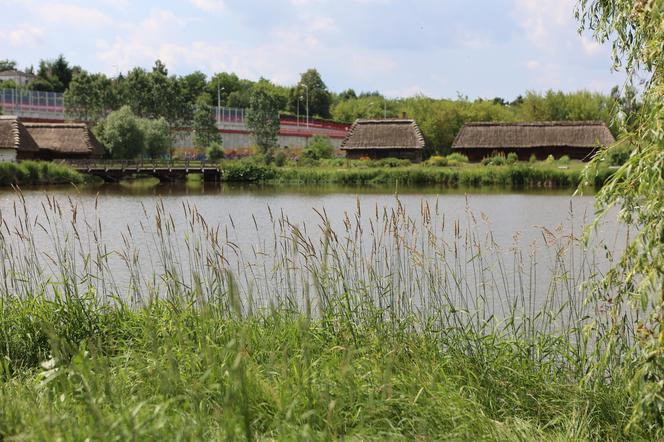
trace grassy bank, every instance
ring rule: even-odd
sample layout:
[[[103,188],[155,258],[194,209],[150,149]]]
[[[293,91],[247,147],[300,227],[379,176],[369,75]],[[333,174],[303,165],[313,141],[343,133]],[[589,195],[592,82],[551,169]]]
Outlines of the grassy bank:
[[[42,185],[65,184],[79,184],[85,182],[85,177],[68,166],[51,162],[42,161],[23,161],[19,163],[0,162],[0,186],[23,185]]]
[[[141,224],[154,248],[133,243],[138,231],[126,230],[124,245],[112,251],[104,242],[104,224],[93,214],[51,199],[38,215],[22,208],[2,219],[14,228],[0,230],[0,270],[6,281],[0,288],[0,436],[3,440],[168,439],[311,439],[590,440],[654,439],[663,436],[644,424],[625,429],[631,415],[632,335],[629,312],[609,303],[610,293],[592,297],[581,288],[600,273],[594,252],[569,234],[548,232],[543,251],[524,251],[516,246],[505,255],[473,222],[447,220],[439,208],[423,204],[416,219],[401,206],[349,213],[340,230],[332,230],[332,221],[322,211],[320,225],[310,231],[270,212],[272,231],[257,231],[255,248],[239,248],[232,226],[220,230],[187,204],[182,207],[186,222],[177,224],[161,203],[152,211],[147,209]],[[550,266],[554,269],[547,283],[538,286],[536,275]],[[113,258],[124,264],[127,284],[121,284]],[[53,250],[43,250],[34,237],[45,233]],[[551,256],[552,262],[542,267],[539,255]],[[145,253],[152,268],[139,258]]]
[[[279,167],[262,165],[246,161],[227,161],[224,166],[226,181],[242,182],[247,181],[257,181],[279,183],[325,184],[351,184],[355,185],[376,184],[433,185],[451,187],[461,186],[470,187],[493,186],[528,187],[532,188],[543,187],[576,188],[582,183],[583,163],[577,163],[562,167],[554,164],[538,163],[534,164],[522,163],[495,166],[491,165],[467,164],[446,167],[432,166],[427,164],[413,165],[398,164],[390,167],[380,163],[360,167],[351,163],[335,166],[325,164],[297,167],[289,166]],[[601,187],[611,173],[611,169],[605,168],[595,172],[593,182],[586,184],[597,188]]]

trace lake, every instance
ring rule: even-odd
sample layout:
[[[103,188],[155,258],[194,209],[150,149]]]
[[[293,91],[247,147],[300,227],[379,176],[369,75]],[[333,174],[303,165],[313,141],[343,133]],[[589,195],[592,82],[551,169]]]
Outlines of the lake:
[[[398,302],[425,308],[436,292],[445,291],[445,301],[479,309],[479,297],[486,311],[496,313],[519,291],[521,307],[532,309],[548,304],[552,287],[577,294],[580,283],[608,266],[607,252],[620,250],[626,234],[611,217],[600,224],[588,248],[577,240],[594,216],[594,196],[572,196],[570,190],[508,191],[504,189],[468,189],[313,186],[261,186],[200,183],[147,186],[137,183],[129,185],[106,185],[102,187],[27,189],[20,194],[8,189],[0,192],[0,213],[4,227],[4,262],[15,273],[13,291],[29,291],[72,276],[78,283],[92,284],[100,295],[144,300],[146,293],[163,294],[224,278],[215,273],[222,266],[235,274],[243,297],[261,305],[283,300],[295,291],[320,298],[320,282],[312,283],[312,274],[331,272],[326,284],[341,290],[360,290],[375,298],[386,285],[400,293]],[[27,262],[36,260],[39,268]]]

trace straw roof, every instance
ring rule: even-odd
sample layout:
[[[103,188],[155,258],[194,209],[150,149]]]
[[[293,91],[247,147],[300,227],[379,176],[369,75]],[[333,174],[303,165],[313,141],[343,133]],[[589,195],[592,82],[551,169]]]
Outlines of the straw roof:
[[[457,135],[453,143],[452,148],[523,148],[546,147],[586,147],[591,148],[599,145],[608,146],[616,141],[605,123],[596,121],[572,122],[568,121],[554,122],[512,123],[480,122],[465,124]]]
[[[38,147],[34,140],[27,131],[16,116],[0,116],[0,149],[15,149],[28,152],[26,151],[36,152]]]
[[[346,150],[363,149],[423,149],[425,145],[424,139],[418,126],[414,120],[403,119],[367,120],[357,119],[349,130],[344,141],[342,142],[341,149]]]
[[[97,139],[86,124],[80,123],[22,123],[25,127],[40,148],[38,149],[48,150],[62,154],[68,154],[102,156],[104,153],[104,147]]]

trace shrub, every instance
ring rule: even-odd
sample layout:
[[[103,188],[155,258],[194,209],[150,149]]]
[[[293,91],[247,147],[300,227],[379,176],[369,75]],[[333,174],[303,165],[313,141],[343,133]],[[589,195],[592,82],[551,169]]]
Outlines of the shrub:
[[[508,152],[507,158],[506,160],[507,164],[515,164],[518,160],[518,155],[514,152],[510,152],[509,154]]]
[[[558,159],[558,163],[562,165],[568,165],[570,162],[571,161],[569,156],[568,155],[564,155]]]
[[[493,156],[483,158],[481,162],[482,165],[491,166],[499,166],[504,165],[508,162],[503,154],[498,154]]]
[[[437,167],[443,167],[448,165],[448,158],[447,158],[443,156],[432,156],[424,163],[428,166]]]
[[[313,159],[318,160],[328,158],[332,158],[334,153],[334,148],[331,143],[329,138],[323,136],[317,135],[312,137],[303,152],[304,157]]]
[[[465,155],[455,152],[447,156],[448,164],[452,165],[452,162],[457,163],[467,163],[469,162],[469,158]]]
[[[278,167],[283,167],[286,163],[287,159],[286,154],[282,151],[280,150],[274,157],[274,164]]]
[[[260,181],[272,179],[276,176],[276,172],[274,168],[269,165],[265,164],[253,159],[243,159],[239,160],[229,161],[224,164],[223,175],[223,179],[226,181],[239,181],[243,182],[252,181]]]
[[[211,143],[207,150],[207,159],[211,160],[212,161],[216,161],[220,160],[224,158],[224,151],[220,143],[216,142],[212,142],[214,143]]]
[[[546,159],[545,158],[545,163],[550,164],[554,163],[555,161],[555,159],[552,154],[548,155]]]
[[[535,163],[537,162],[537,158],[535,154],[532,154],[529,159],[529,163]]]
[[[410,161],[405,159],[391,158],[386,158],[370,162],[370,167],[386,167],[390,168],[399,167],[407,167],[413,165]]]

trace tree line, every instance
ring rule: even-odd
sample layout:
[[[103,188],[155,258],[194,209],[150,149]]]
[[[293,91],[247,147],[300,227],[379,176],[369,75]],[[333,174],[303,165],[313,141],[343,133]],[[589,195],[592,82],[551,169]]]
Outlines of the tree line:
[[[640,106],[636,90],[628,87],[622,92],[616,87],[608,94],[581,91],[568,93],[550,90],[544,93],[529,91],[511,101],[500,97],[470,100],[461,95],[454,99],[435,99],[423,96],[389,99],[377,91],[356,93],[352,88],[338,93],[330,91],[317,70],[312,68],[301,74],[298,84],[290,87],[275,84],[264,78],[254,81],[239,78],[235,73],[217,73],[209,77],[199,71],[183,76],[172,75],[161,61],[157,60],[151,70],[136,68],[111,78],[102,73],[91,73],[77,66],[72,66],[62,55],[53,60],[42,60],[33,80],[25,86],[29,89],[64,92],[66,111],[70,117],[85,119],[96,123],[106,118],[110,112],[127,106],[138,119],[164,119],[169,127],[195,127],[195,146],[203,148],[222,141],[214,134],[216,130],[211,105],[248,108],[248,123],[256,136],[256,143],[264,151],[275,145],[279,116],[286,114],[315,117],[350,123],[358,118],[414,118],[420,126],[427,144],[434,152],[447,153],[461,126],[467,121],[499,121],[503,122],[557,120],[598,120],[607,123],[615,135],[629,127]],[[17,68],[15,61],[0,61],[0,70]],[[16,87],[4,81],[0,87]]]

